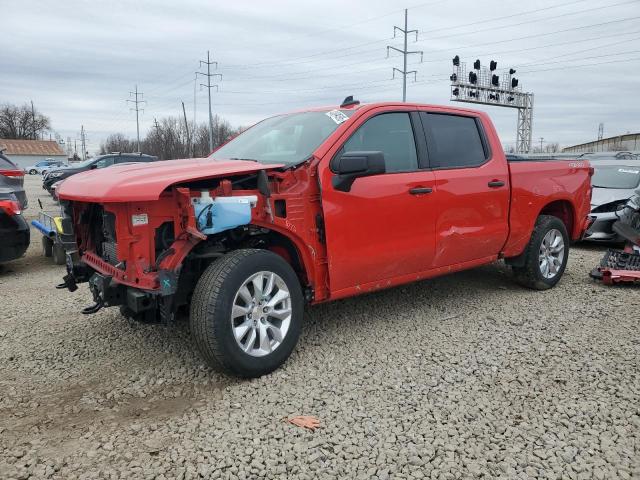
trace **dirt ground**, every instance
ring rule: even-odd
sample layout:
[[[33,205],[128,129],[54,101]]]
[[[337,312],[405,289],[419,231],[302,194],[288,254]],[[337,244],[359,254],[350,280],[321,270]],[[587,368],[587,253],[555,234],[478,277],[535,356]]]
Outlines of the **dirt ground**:
[[[640,287],[606,287],[592,281],[587,274],[602,256],[603,246],[574,246],[565,275],[558,287],[544,293],[525,290],[513,283],[509,269],[500,264],[308,309],[300,344],[285,366],[271,375],[247,382],[210,371],[195,352],[185,322],[169,327],[128,323],[115,309],[105,309],[92,316],[81,315],[81,308],[91,303],[86,284],[74,293],[55,289],[65,270],[40,254],[40,234],[32,229],[32,244],[24,258],[0,267],[0,478],[380,478],[556,478],[587,479],[640,478]],[[30,205],[26,217],[36,217],[39,197],[47,209],[56,209],[36,176],[26,177]],[[284,422],[291,415],[315,415],[321,427],[313,433]]]

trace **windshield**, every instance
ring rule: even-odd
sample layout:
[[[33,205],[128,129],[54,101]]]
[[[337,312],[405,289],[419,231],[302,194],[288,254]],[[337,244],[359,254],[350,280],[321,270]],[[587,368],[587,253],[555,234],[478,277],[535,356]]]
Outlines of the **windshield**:
[[[83,168],[88,166],[92,164],[96,159],[94,158],[77,163],[74,163],[70,165],[69,166],[73,168]]]
[[[338,127],[352,115],[353,111],[345,110],[335,110],[326,112],[317,111],[288,114],[269,118],[257,124],[236,137],[213,153],[209,158],[216,160],[227,160],[238,159],[253,160],[265,164],[282,163],[288,165],[293,165],[308,159],[311,155]]]
[[[618,166],[609,166],[595,167],[595,171],[592,180],[592,187],[618,189],[634,189],[640,184],[640,167]]]

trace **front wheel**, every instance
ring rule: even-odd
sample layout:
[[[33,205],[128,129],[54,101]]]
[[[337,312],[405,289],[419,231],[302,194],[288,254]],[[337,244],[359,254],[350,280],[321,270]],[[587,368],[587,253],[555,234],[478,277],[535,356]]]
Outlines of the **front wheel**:
[[[281,256],[266,250],[243,249],[231,252],[208,266],[197,283],[191,302],[190,319],[191,330],[196,346],[209,365],[218,371],[243,377],[258,377],[271,372],[284,363],[294,349],[301,331],[303,314],[303,297],[299,280],[291,267]]]
[[[557,284],[561,278],[567,265],[569,250],[569,238],[564,223],[556,217],[547,215],[540,215],[535,224],[530,241],[525,250],[524,266],[518,267],[513,267],[515,278],[522,285],[532,289],[543,290],[551,288]]]
[[[35,169],[31,169],[30,171],[29,169],[29,174],[32,175],[33,175],[37,174],[37,170]]]

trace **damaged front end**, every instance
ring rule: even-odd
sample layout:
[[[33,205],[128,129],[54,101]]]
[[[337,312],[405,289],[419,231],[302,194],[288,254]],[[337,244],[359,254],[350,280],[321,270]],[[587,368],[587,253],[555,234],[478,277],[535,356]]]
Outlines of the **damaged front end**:
[[[62,204],[68,223],[73,225],[74,248],[67,249],[67,274],[61,287],[74,291],[79,283],[87,281],[95,303],[82,311],[86,314],[95,313],[104,307],[119,306],[124,316],[147,322],[170,322],[181,307],[189,305],[193,290],[201,274],[209,264],[229,251],[244,248],[270,249],[284,257],[305,282],[301,245],[310,243],[314,236],[316,212],[303,210],[302,205],[306,202],[317,204],[317,195],[302,201],[295,190],[291,193],[279,191],[296,185],[299,180],[309,182],[305,172],[283,173],[276,181],[264,172],[221,179],[211,179],[168,188],[154,201],[100,203],[62,200]],[[298,239],[298,232],[306,233],[307,237]],[[304,225],[314,225],[313,230]]]
[[[62,285],[72,291],[76,289],[76,283],[88,282],[95,304],[82,310],[87,314],[96,312],[104,306],[121,306],[125,312],[133,314],[145,314],[159,310],[167,318],[174,309],[171,305],[178,290],[178,281],[183,260],[196,245],[207,237],[197,229],[189,188],[176,188],[168,192],[163,193],[157,201],[121,203],[105,203],[63,202],[63,212],[72,226],[76,249],[67,249],[67,274]]]
[[[589,275],[593,278],[599,280],[608,285],[625,282],[630,283],[640,282],[640,196],[634,195],[624,207],[616,212],[618,220],[613,224],[612,231],[627,242],[623,250],[613,249],[608,249],[601,261],[599,266],[593,269]]]

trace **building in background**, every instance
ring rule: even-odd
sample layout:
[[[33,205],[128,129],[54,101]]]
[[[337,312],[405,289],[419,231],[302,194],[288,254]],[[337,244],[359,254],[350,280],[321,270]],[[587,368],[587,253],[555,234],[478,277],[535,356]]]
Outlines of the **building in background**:
[[[21,168],[23,168],[34,165],[38,162],[49,159],[60,161],[66,163],[68,158],[66,153],[56,140],[28,140],[0,139],[0,149],[4,149],[4,154],[8,157]]]
[[[632,151],[634,152],[640,150],[640,133],[629,133],[626,134],[602,139],[563,148],[563,152],[579,153],[592,152],[628,151]]]

